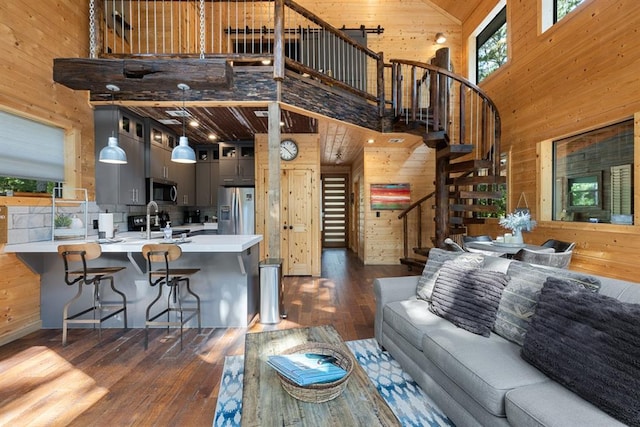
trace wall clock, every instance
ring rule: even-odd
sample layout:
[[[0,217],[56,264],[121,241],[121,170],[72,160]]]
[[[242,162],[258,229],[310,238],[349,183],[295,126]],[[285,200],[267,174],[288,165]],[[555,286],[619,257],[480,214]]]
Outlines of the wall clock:
[[[296,158],[298,154],[298,145],[294,140],[290,139],[283,139],[280,144],[280,155],[281,159],[286,161],[290,161]]]

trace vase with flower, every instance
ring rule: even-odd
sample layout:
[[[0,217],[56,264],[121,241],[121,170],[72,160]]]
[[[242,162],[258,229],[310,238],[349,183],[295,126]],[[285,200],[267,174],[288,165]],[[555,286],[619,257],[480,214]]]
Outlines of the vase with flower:
[[[523,244],[522,231],[530,231],[534,229],[537,224],[535,220],[532,220],[529,212],[521,211],[517,211],[506,215],[508,216],[499,219],[499,225],[512,231],[511,243]]]

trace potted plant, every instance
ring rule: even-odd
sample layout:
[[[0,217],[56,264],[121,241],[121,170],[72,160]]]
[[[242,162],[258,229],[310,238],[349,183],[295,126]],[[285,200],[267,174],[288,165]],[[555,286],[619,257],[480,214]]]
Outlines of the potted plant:
[[[535,220],[532,220],[529,212],[523,211],[517,211],[512,213],[507,214],[507,216],[500,219],[498,224],[505,228],[511,230],[513,235],[512,239],[512,243],[523,243],[522,231],[530,231],[534,229],[537,224]]]
[[[72,218],[67,215],[63,214],[56,214],[54,221],[54,224],[55,228],[68,228],[71,226],[72,222]]]

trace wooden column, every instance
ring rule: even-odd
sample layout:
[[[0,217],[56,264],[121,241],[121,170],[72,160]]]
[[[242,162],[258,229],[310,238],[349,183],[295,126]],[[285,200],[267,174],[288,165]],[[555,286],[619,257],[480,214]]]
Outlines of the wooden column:
[[[268,236],[268,253],[270,258],[281,258],[281,237],[280,204],[280,133],[280,106],[278,102],[271,102],[268,107],[268,177],[267,181],[268,195],[268,211],[265,212],[266,218],[266,232]]]

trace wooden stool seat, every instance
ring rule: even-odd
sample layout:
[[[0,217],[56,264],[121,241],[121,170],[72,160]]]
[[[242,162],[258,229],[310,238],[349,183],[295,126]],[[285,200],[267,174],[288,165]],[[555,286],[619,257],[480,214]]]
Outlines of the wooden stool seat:
[[[65,281],[68,286],[78,285],[78,290],[75,296],[65,304],[63,311],[63,335],[62,339],[63,345],[67,345],[68,324],[87,324],[98,325],[99,333],[99,339],[101,339],[101,324],[108,319],[123,312],[124,328],[128,327],[127,320],[126,295],[115,287],[113,275],[126,267],[89,267],[86,262],[98,258],[102,255],[99,243],[91,243],[59,245],[58,252],[63,258],[65,269]],[[80,311],[73,315],[69,315],[69,308],[82,297],[83,285],[93,285],[93,302],[91,306]],[[113,292],[122,298],[122,302],[106,303],[102,301],[101,283],[108,281]],[[71,267],[81,263],[82,268],[71,269]],[[85,316],[91,312],[91,317]]]
[[[200,299],[198,295],[191,290],[189,276],[199,272],[200,268],[171,268],[169,263],[180,258],[183,250],[176,244],[148,244],[143,246],[142,253],[147,262],[149,283],[151,287],[158,287],[158,295],[149,305],[146,310],[145,331],[145,349],[148,349],[148,327],[153,326],[180,327],[180,349],[183,349],[183,328],[188,321],[197,316],[199,334],[201,330],[201,320]],[[162,298],[163,288],[166,284],[169,288],[169,294],[167,298],[167,306],[156,314],[152,314],[152,308]],[[196,306],[184,307],[184,297],[192,296]],[[183,298],[180,292],[181,284],[185,284],[186,294]],[[166,320],[155,320],[166,314]],[[176,314],[175,320],[171,320],[171,312]],[[153,267],[158,264],[158,268]]]

